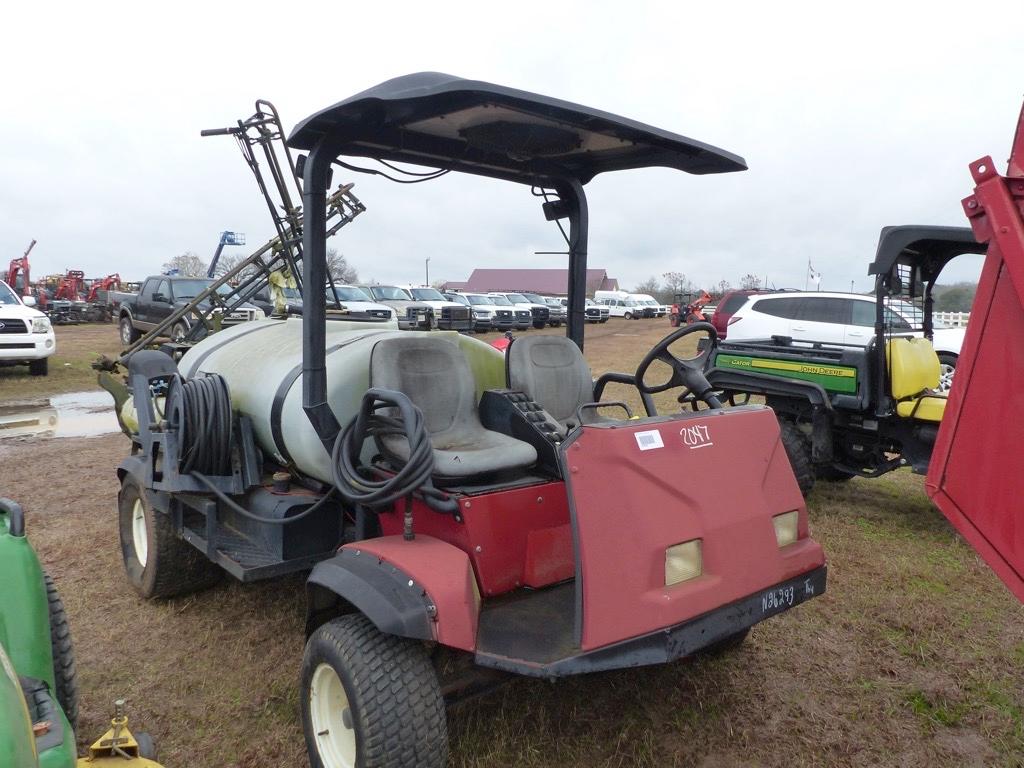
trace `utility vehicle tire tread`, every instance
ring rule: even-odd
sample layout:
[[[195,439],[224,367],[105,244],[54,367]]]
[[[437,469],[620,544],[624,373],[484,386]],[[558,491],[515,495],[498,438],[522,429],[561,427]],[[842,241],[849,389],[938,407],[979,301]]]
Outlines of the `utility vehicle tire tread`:
[[[76,728],[78,713],[78,695],[77,672],[69,624],[64,606],[56,587],[49,574],[44,571],[43,575],[47,594],[51,644],[55,684],[55,695],[72,728]]]
[[[802,433],[794,422],[787,419],[780,421],[781,438],[795,476],[801,491],[805,496],[811,491],[815,482],[815,475],[811,460],[811,454],[809,442],[806,436]]]
[[[323,768],[316,751],[309,712],[309,686],[315,669],[323,662],[331,663],[346,688],[355,728],[358,754],[357,764],[366,768],[441,768],[447,764],[448,742],[445,705],[435,670],[425,649],[421,643],[380,632],[363,614],[348,614],[324,624],[310,637],[301,667],[303,723],[312,768]]]
[[[170,516],[153,510],[134,478],[126,477],[118,497],[122,553],[129,580],[142,597],[149,599],[162,599],[194,593],[213,586],[221,580],[223,573],[220,567],[210,561],[198,549],[179,537],[172,524]],[[149,544],[146,568],[142,568],[135,557],[131,531],[131,507],[133,499],[141,495],[145,511]]]
[[[29,366],[29,372],[31,376],[44,376],[48,375],[48,358],[42,358],[42,359],[30,361]]]

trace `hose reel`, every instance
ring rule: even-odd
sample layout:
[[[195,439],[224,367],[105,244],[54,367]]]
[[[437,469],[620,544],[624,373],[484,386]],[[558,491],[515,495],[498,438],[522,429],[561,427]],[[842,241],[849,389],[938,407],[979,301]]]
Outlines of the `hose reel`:
[[[206,374],[189,379],[174,377],[168,390],[166,418],[169,428],[177,432],[179,444],[178,470],[182,474],[200,473],[209,476],[224,476],[233,474],[232,450],[234,438],[234,422],[228,385],[224,378],[218,374]]]

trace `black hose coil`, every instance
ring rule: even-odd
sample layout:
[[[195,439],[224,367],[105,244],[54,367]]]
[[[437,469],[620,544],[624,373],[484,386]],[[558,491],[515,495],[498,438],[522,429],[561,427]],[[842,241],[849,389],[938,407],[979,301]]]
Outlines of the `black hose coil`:
[[[457,511],[457,502],[435,488],[431,478],[434,466],[433,449],[424,424],[423,414],[405,394],[395,391],[372,388],[365,393],[358,413],[338,435],[332,450],[332,470],[335,485],[343,499],[351,505],[361,505],[371,508],[382,508],[415,493],[419,494],[431,508],[441,512],[453,513]],[[397,470],[393,476],[381,478],[370,468],[363,465],[360,460],[365,440],[372,437],[377,441],[378,446]],[[400,435],[409,441],[409,457],[402,459],[386,451],[381,438]],[[385,415],[377,412],[386,408],[398,408],[398,416]]]
[[[180,472],[185,475],[195,472],[216,476],[232,475],[232,464],[233,418],[228,386],[223,377],[217,374],[207,374],[180,382],[182,400],[178,427],[181,445]]]

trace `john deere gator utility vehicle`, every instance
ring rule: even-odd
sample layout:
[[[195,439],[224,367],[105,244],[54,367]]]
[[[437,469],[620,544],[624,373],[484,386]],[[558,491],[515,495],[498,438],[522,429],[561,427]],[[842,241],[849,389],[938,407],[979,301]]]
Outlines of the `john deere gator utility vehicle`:
[[[968,228],[926,226],[884,227],[869,274],[875,277],[874,317],[851,317],[848,323],[873,336],[867,346],[796,341],[787,337],[748,341],[716,340],[707,350],[707,378],[714,389],[734,404],[759,394],[777,414],[793,467],[804,493],[810,490],[816,478],[841,481],[857,476],[876,477],[905,465],[925,474],[947,402],[946,393],[940,386],[941,366],[931,341],[934,328],[932,291],[944,267],[958,255],[985,253]],[[904,319],[907,315],[920,318],[916,328]]]
[[[68,623],[63,604],[50,577],[44,571],[25,533],[25,517],[21,507],[10,499],[0,498],[0,766],[7,768],[161,768],[149,758],[155,757],[152,739],[144,733],[132,734],[127,725],[122,702],[118,703],[111,729],[92,745],[86,758],[76,759],[75,727],[78,714],[78,696],[76,667]]]
[[[698,365],[675,352],[677,339],[710,328],[700,323],[676,330],[649,351],[636,372],[604,374],[595,382],[583,356],[588,219],[585,185],[600,173],[658,166],[698,174],[741,171],[745,161],[716,147],[598,110],[496,85],[430,72],[390,80],[309,116],[289,135],[303,180],[303,317],[261,320],[225,330],[199,342],[179,360],[145,349],[130,357],[129,378],[137,420],[131,429],[132,451],[119,467],[121,545],[129,580],[144,597],[166,597],[207,586],[225,570],[243,582],[308,569],[308,638],[301,674],[301,711],[313,766],[441,766],[447,759],[446,704],[501,673],[547,678],[666,662],[742,639],[751,626],[824,592],[827,576],[822,548],[809,535],[805,507],[771,410],[761,404],[723,410]],[[534,191],[549,221],[566,221],[569,280],[567,335],[516,339],[505,356],[487,344],[454,332],[401,334],[394,325],[325,317],[325,203],[334,165],[395,175],[405,164],[508,181]],[[657,414],[650,393],[685,386],[710,407],[707,411]],[[636,419],[624,403],[600,400],[609,381],[638,388],[647,413]]]

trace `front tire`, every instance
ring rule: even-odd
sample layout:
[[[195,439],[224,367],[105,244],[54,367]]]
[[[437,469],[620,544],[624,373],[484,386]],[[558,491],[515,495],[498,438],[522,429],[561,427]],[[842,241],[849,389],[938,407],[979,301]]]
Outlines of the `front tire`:
[[[307,643],[302,664],[300,690],[303,727],[311,768],[441,768],[447,763],[448,743],[444,701],[434,669],[423,644],[380,632],[364,615],[349,614],[328,622],[314,632]]]
[[[948,392],[951,388],[957,362],[957,356],[949,353],[940,353],[938,356],[940,364],[940,374],[939,391]]]
[[[122,316],[119,322],[119,332],[122,345],[125,347],[129,346],[140,338],[141,334],[134,327],[129,316]]]
[[[48,358],[44,358],[37,360],[29,361],[29,372],[31,376],[44,376],[48,375]]]
[[[815,476],[811,462],[811,452],[808,439],[799,429],[795,422],[787,419],[780,421],[781,438],[795,476],[801,491],[805,497],[814,488]]]
[[[156,512],[145,497],[138,482],[130,476],[125,476],[118,499],[120,543],[126,575],[133,588],[145,599],[157,599],[192,593],[211,586],[220,580],[222,571],[193,546],[179,537],[174,529],[169,515]]]
[[[55,682],[55,695],[73,731],[76,727],[78,714],[78,690],[76,665],[69,625],[63,604],[55,585],[48,573],[44,571],[43,576],[47,594],[52,656]]]

